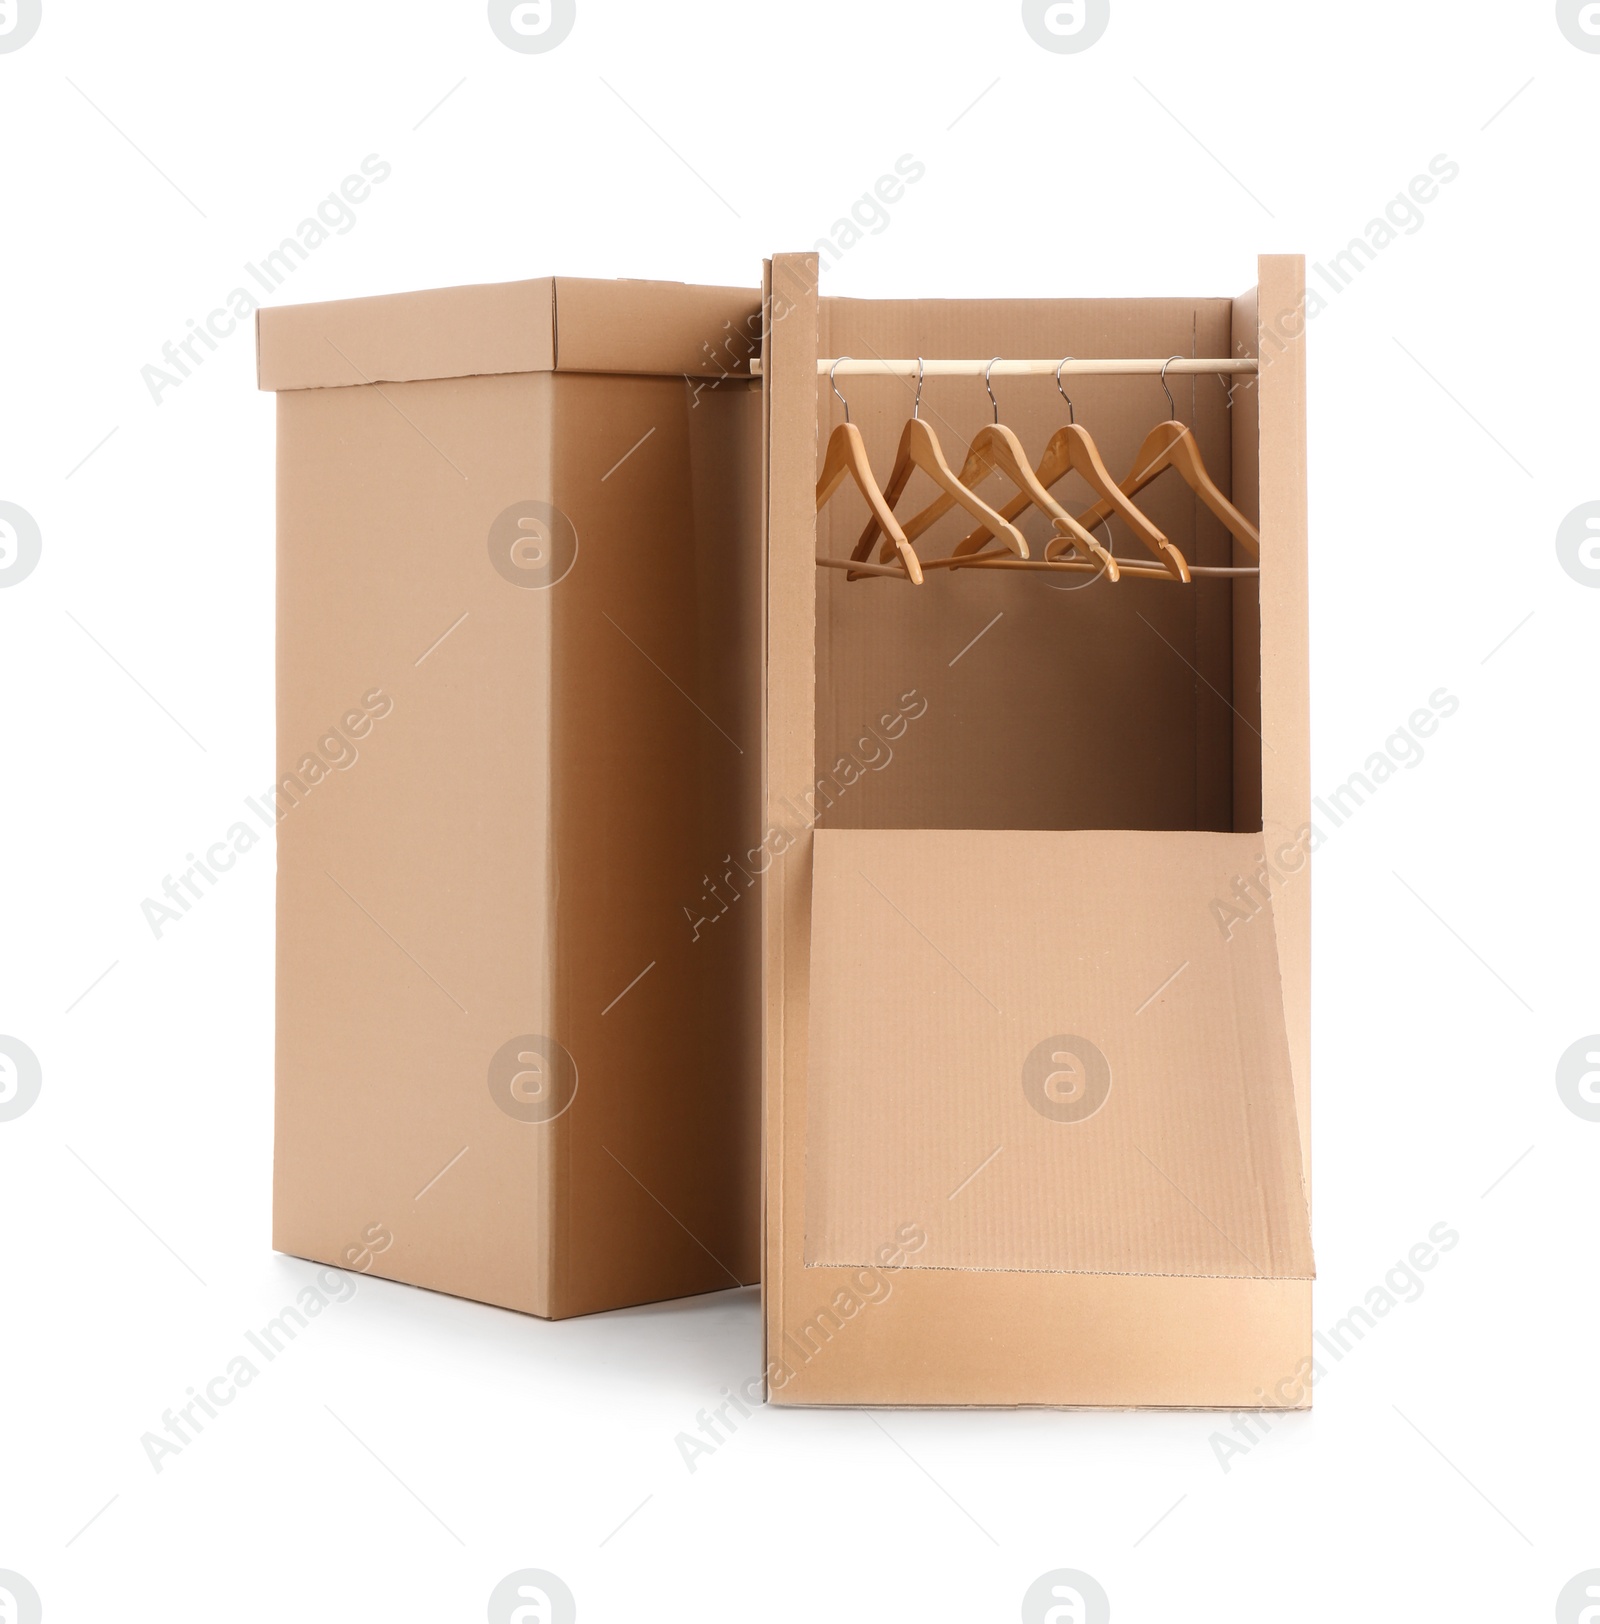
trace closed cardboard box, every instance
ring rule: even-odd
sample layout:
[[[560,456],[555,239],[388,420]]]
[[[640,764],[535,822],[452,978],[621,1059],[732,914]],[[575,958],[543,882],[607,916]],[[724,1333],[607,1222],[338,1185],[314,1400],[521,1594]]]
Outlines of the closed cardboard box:
[[[258,326],[260,387],[278,392],[278,901],[275,1246],[290,1253],[553,1318],[727,1287],[758,1278],[759,906],[723,883],[732,857],[759,842],[761,636],[759,392],[726,379],[729,338],[759,325],[755,291],[557,278],[263,311]]]

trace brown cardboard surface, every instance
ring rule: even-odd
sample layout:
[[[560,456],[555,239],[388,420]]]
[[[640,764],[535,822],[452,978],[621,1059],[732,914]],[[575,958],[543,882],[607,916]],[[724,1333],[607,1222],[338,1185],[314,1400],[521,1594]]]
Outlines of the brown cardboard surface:
[[[557,344],[556,367],[563,371],[681,374],[717,379],[731,372],[746,374],[759,343],[760,309],[756,290],[647,281],[612,281],[556,277]]]
[[[278,827],[277,1074],[274,1246],[334,1263],[374,1225],[394,1236],[373,1272],[533,1312],[549,1312],[552,1226],[548,1205],[555,1134],[505,1119],[486,1088],[487,1060],[514,1031],[544,1032],[552,1025],[550,809],[552,594],[496,588],[477,540],[498,510],[550,481],[551,378],[530,376],[399,385],[408,421],[369,388],[279,395],[278,745],[281,819]],[[372,691],[392,700],[392,711],[372,726],[353,765],[311,786],[302,761]],[[448,455],[472,475],[470,505]],[[464,1149],[462,1164],[421,1192]],[[469,619],[427,653],[464,612]],[[417,430],[448,449],[432,454]]]
[[[1235,769],[1232,786],[1233,828],[1242,831],[1262,828],[1260,748],[1261,712],[1261,626],[1259,581],[1239,580],[1232,589],[1232,649],[1231,692]],[[1260,470],[1261,384],[1258,378],[1239,377],[1233,390],[1231,462],[1233,501],[1260,528]],[[1232,346],[1235,354],[1258,357],[1258,289],[1252,288],[1233,303]],[[1234,547],[1234,562],[1246,562],[1241,548]]]
[[[846,500],[815,516],[812,494],[820,444],[840,409],[815,376],[818,355],[1136,355],[1249,353],[1255,330],[1247,300],[861,302],[818,299],[814,256],[780,255],[769,265],[770,332],[766,341],[768,565],[767,817],[792,837],[781,882],[767,887],[765,1336],[772,1398],[785,1403],[1303,1406],[1310,1390],[1295,1377],[1310,1349],[1310,1260],[1285,1080],[1284,1011],[1307,987],[1298,901],[1281,958],[1257,941],[1231,962],[1206,945],[1210,1081],[1248,1149],[1271,1168],[1232,1167],[1213,1192],[1269,1255],[1259,1276],[1053,1273],[1084,1233],[1033,1233],[1012,1196],[980,1233],[936,1232],[913,1213],[900,1213],[893,1146],[844,1144],[832,1108],[887,1115],[912,1089],[886,1042],[876,1068],[835,1040],[866,1008],[857,980],[875,975],[873,994],[910,971],[863,951],[828,864],[855,838],[879,846],[901,828],[949,832],[965,848],[1003,831],[1117,830],[1177,854],[1185,836],[1258,837],[1212,853],[1255,861],[1260,841],[1252,803],[1294,816],[1306,749],[1302,690],[1289,683],[1249,726],[1255,696],[1305,660],[1304,572],[1303,375],[1297,363],[1266,374],[1243,407],[1203,376],[1173,391],[1215,478],[1260,484],[1264,556],[1259,633],[1235,586],[1080,588],[1009,574],[941,579],[923,591],[815,570],[814,553],[845,555],[862,521]],[[1149,379],[1074,379],[1077,411],[1117,469],[1166,406]],[[1221,1243],[1169,1207],[1144,1231],[1136,1201],[1115,1237],[1089,1231],[1101,1267],[1115,1261],[1115,1244],[1142,1267],[1214,1268]],[[1140,499],[1193,562],[1234,562],[1232,542],[1173,480]],[[886,471],[911,395],[903,381],[850,378],[845,387],[876,466]],[[946,379],[922,404],[954,461],[988,411],[980,382]],[[1054,391],[1004,379],[1001,412],[1035,455],[1064,410]],[[1045,997],[1062,949],[1020,893],[1012,917],[1030,919],[1041,964],[1019,974],[1026,996]],[[984,905],[980,878],[947,887],[921,870],[902,876],[933,909]],[[1299,260],[1262,261],[1262,310],[1285,305]],[[921,1011],[971,1054],[992,1011],[963,1028],[924,994]],[[830,1229],[808,1265],[808,1217],[817,1199]],[[1291,1024],[1288,1048],[1303,1103],[1302,1030]],[[954,518],[923,541],[931,557],[962,532]],[[1262,756],[1291,758],[1263,798]],[[1135,1005],[1161,983],[1162,972],[1125,986]],[[1243,1201],[1245,1188],[1267,1195],[1270,1217]],[[813,1261],[864,1252],[871,1267]],[[874,1157],[872,1190],[848,1173]],[[948,1246],[959,1265],[917,1266]],[[1177,888],[1195,908],[1200,869]],[[1182,930],[1218,928],[1202,909]],[[1164,917],[1152,903],[1138,914],[1152,929]],[[1257,457],[1235,444],[1241,434],[1259,437]],[[1259,1087],[1271,1123],[1253,1121]],[[1097,922],[1116,914],[1102,895]],[[997,925],[987,951],[1005,951]],[[909,1223],[918,1244],[895,1241]]]
[[[1308,1179],[1310,1158],[1311,897],[1309,840],[1311,791],[1310,756],[1309,564],[1305,402],[1306,393],[1305,274],[1301,256],[1275,255],[1261,258],[1258,303],[1260,515],[1264,541],[1260,587],[1260,730],[1269,747],[1261,757],[1262,825],[1266,849],[1283,876],[1274,886],[1286,1021]]]
[[[1260,837],[1212,833],[817,830],[815,834],[805,1264],[873,1265],[879,1244],[914,1217],[928,1236],[905,1267],[1309,1278],[1311,1252],[1270,909],[1229,941],[1218,928],[1209,905],[1260,864]]]
[[[718,377],[747,368],[757,340],[759,313],[756,291],[658,282],[549,277],[525,281],[458,287],[265,309],[258,315],[258,381],[263,390],[284,390],[547,370]]]
[[[556,594],[552,792],[557,883],[556,1025],[587,1079],[560,1128],[556,1312],[573,1313],[748,1283],[758,1278],[759,1142],[759,926],[748,854],[759,849],[760,598],[757,551],[759,398],[753,389],[696,392],[682,380],[557,376],[556,488],[579,530],[598,539]],[[621,472],[602,480],[617,452],[649,434]]]
[[[519,282],[400,293],[347,300],[268,308],[257,313],[259,388],[278,391],[504,373],[550,371],[555,365],[554,278]]]
[[[288,391],[279,394],[279,941],[274,1243],[285,1251],[552,1317],[717,1289],[757,1278],[758,904],[717,908],[706,894],[759,839],[761,615],[758,534],[759,398],[749,385],[710,389],[681,377],[530,371]],[[545,588],[516,586],[494,566],[490,532],[507,508],[534,499],[560,510],[578,539],[567,573]],[[555,1040],[575,1063],[577,1091],[559,1115],[535,1121],[503,1110],[489,1084],[494,1056],[526,1035]],[[414,330],[413,295],[351,317],[384,353],[457,368],[482,359],[465,337],[448,353]],[[650,303],[649,285],[617,284],[612,301]],[[522,365],[531,358],[501,336],[496,357]],[[732,322],[754,294],[738,293],[719,307]]]
[[[764,1205],[762,1283],[764,1347],[768,1366],[799,1304],[794,1294],[803,1259],[805,1082],[806,1078],[811,884],[809,829],[803,809],[814,787],[816,625],[816,511],[818,304],[816,255],[778,255],[766,265],[763,344],[765,414],[764,483],[766,513],[767,680],[764,697],[764,817],[768,828],[783,830],[794,842],[763,888],[764,990]]]
[[[791,1281],[788,1309],[766,1352],[770,1399],[783,1405],[856,1405],[876,1407],[1305,1408],[1310,1407],[1310,1285],[1299,1281],[876,1268],[816,1268]]]

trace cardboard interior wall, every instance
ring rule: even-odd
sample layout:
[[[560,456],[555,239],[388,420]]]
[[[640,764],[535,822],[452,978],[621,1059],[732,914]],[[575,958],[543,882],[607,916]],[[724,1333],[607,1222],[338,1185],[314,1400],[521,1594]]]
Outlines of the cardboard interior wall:
[[[1311,1259],[1308,1215],[1309,807],[1302,261],[1263,258],[1257,288],[1237,299],[949,301],[818,299],[814,256],[782,255],[768,264],[765,338],[768,565],[767,821],[791,846],[765,893],[767,1181],[764,1292],[768,1390],[781,1403],[1297,1406],[1308,1403]],[[1005,572],[933,572],[922,589],[816,568],[815,555],[847,557],[866,514],[856,497],[814,509],[818,446],[842,415],[815,363],[838,356],[1261,355],[1257,379],[1174,378],[1172,394],[1209,468],[1262,530],[1261,576],[1173,585]],[[1072,378],[1074,408],[1117,473],[1168,407],[1153,378]],[[1195,564],[1249,562],[1174,474],[1143,492],[1139,504]],[[981,378],[928,380],[921,405],[955,466],[990,410]],[[840,379],[882,478],[912,398],[901,379]],[[996,379],[1001,415],[1036,457],[1067,412],[1053,381]],[[1062,1064],[1109,1093],[1088,1117],[1062,1119],[1044,1082]],[[945,554],[971,525],[953,514],[921,542],[925,558]]]
[[[755,905],[724,903],[726,858],[758,843],[761,638],[758,393],[726,380],[728,344],[760,323],[755,290],[549,279],[262,311],[257,332],[261,388],[278,391],[278,1009],[274,1244],[283,1251],[553,1318],[749,1283],[759,1268],[759,955]]]

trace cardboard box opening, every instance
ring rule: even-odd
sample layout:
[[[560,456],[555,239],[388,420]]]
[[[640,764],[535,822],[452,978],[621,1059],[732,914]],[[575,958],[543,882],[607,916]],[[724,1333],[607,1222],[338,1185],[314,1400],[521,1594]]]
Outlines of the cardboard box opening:
[[[827,828],[1259,830],[1261,826],[1257,580],[1198,577],[1189,587],[1001,571],[934,573],[920,590],[892,580],[853,581],[830,569],[817,580],[815,745],[818,824]],[[1233,300],[875,301],[822,299],[819,341],[824,356],[1232,355]],[[1257,515],[1254,382],[1201,375],[1169,380],[1180,419],[1191,427],[1207,468],[1248,517]],[[1115,476],[1129,468],[1148,429],[1168,415],[1166,395],[1155,377],[1069,377],[1073,407]],[[1141,492],[1138,505],[1194,565],[1235,564],[1231,537],[1174,473]],[[837,380],[881,476],[886,479],[915,388],[899,378],[850,377]],[[928,378],[920,406],[954,468],[992,410],[981,378]],[[1051,378],[995,378],[1000,416],[1036,459],[1069,412]],[[817,515],[819,554],[848,557],[868,514],[849,485]],[[947,556],[974,522],[957,509],[916,542],[922,557]],[[844,415],[826,380],[818,390],[820,444]],[[1071,513],[1087,509],[1095,497],[1075,474],[1055,492]],[[1037,556],[1051,531],[1036,508],[1019,523]],[[917,473],[900,507],[913,514],[938,491]],[[1110,536],[1120,557],[1148,556],[1114,519]],[[1013,490],[996,474],[979,491],[996,506]]]

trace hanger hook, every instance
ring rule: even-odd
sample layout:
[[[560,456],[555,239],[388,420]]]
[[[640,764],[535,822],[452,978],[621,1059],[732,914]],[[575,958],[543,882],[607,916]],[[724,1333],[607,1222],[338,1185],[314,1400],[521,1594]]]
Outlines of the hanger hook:
[[[847,400],[838,389],[834,376],[840,362],[851,358],[847,356],[842,356],[835,359],[829,371],[830,386],[844,408],[844,419],[846,423],[850,422],[850,410]]]
[[[998,404],[992,387],[991,376],[994,364],[1003,357],[994,356],[988,364],[985,370],[985,386],[991,401],[994,423],[998,425]]]
[[[920,418],[920,402],[923,388],[924,374],[924,362],[920,354],[917,358],[917,378],[913,412],[913,419]]]
[[[1056,369],[1055,378],[1057,387],[1068,407],[1069,413],[1069,423],[1075,424],[1075,410],[1071,397],[1067,395],[1061,380],[1061,372],[1067,362],[1075,358],[1069,355],[1063,358]]]
[[[1174,399],[1166,382],[1166,372],[1172,361],[1183,358],[1180,353],[1169,357],[1162,365],[1160,377],[1161,385],[1167,397],[1169,404],[1169,416],[1176,421],[1177,415]]]

